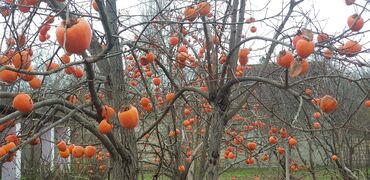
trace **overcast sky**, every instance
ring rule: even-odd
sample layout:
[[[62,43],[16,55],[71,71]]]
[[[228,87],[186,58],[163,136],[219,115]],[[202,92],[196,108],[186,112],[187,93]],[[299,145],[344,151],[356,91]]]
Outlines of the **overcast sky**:
[[[302,8],[302,9],[309,10],[314,6],[316,10],[315,13],[318,13],[320,19],[325,21],[321,24],[325,26],[323,27],[327,33],[333,34],[337,32],[341,32],[346,25],[346,21],[349,15],[350,15],[357,11],[353,6],[347,6],[344,2],[344,0],[306,0],[298,6]],[[253,1],[247,0],[247,9],[259,9],[263,7],[267,2],[271,1],[271,4],[267,7],[269,8],[268,13],[273,14],[281,10],[281,3],[287,4],[288,0],[251,0]],[[128,0],[130,1],[122,0],[117,1],[119,9],[130,9],[130,14],[140,14],[139,9],[137,5],[144,4],[149,1],[135,0]],[[265,12],[262,11],[260,15],[255,13],[254,17],[258,18],[258,16],[264,16]],[[357,0],[358,3],[363,4],[366,2],[363,0]],[[184,5],[189,4],[190,5],[192,1],[188,1],[188,3],[185,1]]]
[[[331,35],[336,35],[348,29],[347,24],[347,18],[354,13],[360,13],[361,9],[357,9],[355,5],[349,6],[345,5],[345,0],[306,0],[294,9],[297,11],[309,12],[308,17],[318,16],[314,19],[321,22],[315,22],[316,25],[320,24],[322,31]],[[264,9],[251,15],[257,19],[274,15],[281,11],[283,6],[287,4],[290,0],[246,0],[247,6],[246,5],[247,14],[251,10]],[[131,14],[140,14],[143,8],[137,5],[146,5],[151,0],[131,0],[129,1],[117,0],[119,9],[124,9]],[[273,28],[266,28],[266,24],[261,23],[252,24],[257,27],[257,33],[253,34],[256,35],[272,37]],[[242,46],[247,47],[252,47],[258,49],[266,46],[268,42],[259,42],[247,43]],[[249,62],[257,62],[260,56],[266,52],[264,51],[255,52],[254,57],[251,57]],[[362,44],[366,44],[368,42],[363,39],[363,35],[352,36],[351,39],[358,41]],[[302,17],[297,19],[291,18],[291,21],[295,21],[295,23],[290,22],[285,26],[288,27],[294,26],[298,23],[302,21]],[[193,1],[190,0],[186,1],[181,1],[178,8],[187,6],[193,3]],[[247,33],[246,36],[253,35],[248,30],[250,25],[246,24],[244,27],[244,33]],[[362,16],[367,22],[369,14],[366,10]],[[356,3],[363,5],[367,2],[364,0],[357,0]],[[299,28],[294,28],[288,34],[294,34]],[[269,23],[273,23],[277,26],[281,21],[276,21],[265,22]],[[370,29],[365,22],[365,24],[362,30],[363,31]],[[280,50],[282,47],[276,49],[275,56]],[[316,30],[314,27],[307,26],[308,29]],[[307,19],[303,19],[303,23],[307,21]],[[265,5],[269,2],[271,3],[267,6]],[[208,2],[214,2],[213,0]],[[266,6],[268,8],[262,8]]]

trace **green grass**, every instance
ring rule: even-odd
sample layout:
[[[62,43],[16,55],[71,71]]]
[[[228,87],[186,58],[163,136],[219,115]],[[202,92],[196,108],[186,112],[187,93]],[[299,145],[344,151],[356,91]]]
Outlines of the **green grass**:
[[[255,176],[259,176],[261,180],[279,180],[283,178],[282,170],[277,168],[232,168],[234,169],[230,169],[225,172],[220,176],[220,180],[230,180],[233,176],[237,180],[253,180]],[[311,174],[307,171],[306,170],[303,170],[295,172],[292,173],[295,178],[302,180],[311,180],[312,178]],[[328,172],[323,170],[322,171],[318,170],[316,174],[317,179],[324,180],[332,180],[332,175],[334,179],[336,179],[333,174],[328,174]],[[144,172],[144,180],[148,180],[152,179],[153,172],[149,171]],[[160,180],[169,180],[169,178],[163,177],[161,177]],[[366,169],[364,169],[363,172],[366,176]],[[337,173],[338,179],[340,179],[338,171]],[[141,176],[139,176],[139,179],[141,179]]]
[[[257,176],[259,176],[261,180],[267,179],[272,180],[277,179],[275,180],[281,179],[284,175],[281,169],[275,168],[234,168],[236,169],[231,169],[222,174],[220,179],[223,180],[229,180],[234,176],[236,180],[249,179],[253,179]],[[302,170],[301,171],[293,172],[292,175],[297,178],[303,180],[307,179],[312,179],[310,173],[306,171]],[[328,175],[325,175],[322,171],[321,173],[317,173],[317,177],[321,180],[330,180],[332,176]]]

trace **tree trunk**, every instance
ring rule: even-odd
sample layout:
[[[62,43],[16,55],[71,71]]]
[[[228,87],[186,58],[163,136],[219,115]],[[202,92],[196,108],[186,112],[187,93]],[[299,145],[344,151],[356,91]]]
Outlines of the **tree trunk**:
[[[311,174],[313,180],[314,180],[318,179],[316,177],[315,166],[314,162],[313,157],[314,150],[313,150],[311,142],[308,142],[309,150],[309,156],[310,168],[309,170]]]
[[[354,148],[352,147],[348,147],[348,151],[349,155],[348,153],[349,158],[348,161],[348,165],[350,169],[353,169],[353,162]]]
[[[112,174],[111,178],[112,180],[116,180],[120,179],[125,180],[137,179],[137,169],[138,171],[136,160],[134,160],[126,161],[120,158],[114,158],[116,159],[111,159],[112,170]]]
[[[115,157],[111,157],[112,164],[111,175],[111,179],[129,179],[127,180],[137,179],[138,173],[138,158],[135,131],[130,129],[123,129],[116,119],[112,122],[114,127],[113,134],[115,138],[118,142],[116,142],[118,146],[122,145],[129,153],[126,158],[119,155]],[[122,55],[117,55],[107,58],[107,61],[101,61],[97,63],[99,68],[106,77],[107,81],[104,85],[105,89],[106,87],[108,101],[118,112],[124,107],[128,107],[130,104],[126,88],[127,83],[123,68]],[[114,54],[120,52],[122,48],[117,34],[118,28],[118,22],[117,13],[116,0],[107,0],[105,4],[106,8],[105,10],[112,35],[110,38],[113,47],[108,54]]]
[[[208,177],[205,179],[212,180],[217,180],[219,171],[218,172],[220,153],[220,149],[221,141],[224,130],[224,126],[225,126],[222,114],[221,115],[222,112],[219,107],[215,106],[217,107],[213,110],[213,112],[211,120],[210,133],[209,140],[208,161]]]
[[[342,176],[343,179],[346,180],[356,180],[359,178],[357,177],[351,172],[346,171],[345,169],[341,169],[340,172]]]
[[[208,146],[209,134],[210,125],[208,123],[205,128],[206,131],[202,140],[203,142],[202,152],[200,161],[199,164],[198,162],[196,167],[200,167],[199,168],[195,168],[197,172],[195,174],[195,179],[203,179],[201,178],[205,177],[206,169],[206,163]],[[213,119],[211,118],[210,118],[209,121]]]

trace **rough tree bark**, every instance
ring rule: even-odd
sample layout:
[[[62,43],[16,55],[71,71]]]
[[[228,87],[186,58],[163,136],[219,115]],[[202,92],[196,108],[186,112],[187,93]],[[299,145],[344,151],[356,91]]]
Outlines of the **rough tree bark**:
[[[104,62],[98,63],[99,69],[103,70],[103,75],[107,77],[107,83],[104,85],[107,91],[109,103],[119,112],[123,107],[128,107],[128,100],[126,88],[126,80],[123,69],[122,57],[121,55],[117,55],[109,58]],[[115,128],[114,133],[115,138],[120,141],[116,143],[122,143],[123,147],[128,150],[129,155],[125,158],[120,156],[114,157],[111,158],[112,164],[111,171],[112,175],[112,179],[137,179],[138,169],[138,163],[137,150],[136,139],[134,130],[118,128]],[[107,0],[105,8],[106,6],[105,12],[107,16],[110,29],[113,37],[109,37],[113,46],[109,53],[116,53],[121,51],[121,46],[117,32],[118,32],[118,22],[117,13],[116,0]],[[120,127],[118,121],[114,121],[116,126]]]
[[[218,169],[220,156],[220,146],[222,137],[224,130],[225,125],[223,116],[224,116],[225,109],[223,109],[218,106],[214,106],[214,112],[211,119],[212,119],[210,127],[209,145],[208,154],[208,176],[206,179],[214,180],[218,179],[218,175],[219,171]]]

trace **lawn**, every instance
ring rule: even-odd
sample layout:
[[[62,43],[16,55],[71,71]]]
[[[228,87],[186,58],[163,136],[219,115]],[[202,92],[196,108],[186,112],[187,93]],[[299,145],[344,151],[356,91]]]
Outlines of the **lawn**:
[[[233,176],[237,180],[253,180],[255,176],[259,176],[261,180],[280,180],[283,175],[281,170],[280,168],[280,172],[277,168],[233,168],[225,172],[220,176],[220,180],[230,180]],[[311,180],[312,178],[309,172],[308,172],[304,170],[300,170],[302,171],[293,172],[293,176],[297,179],[304,180]],[[316,173],[316,177],[321,180],[331,180],[331,175],[330,173],[329,175],[327,171],[319,171]],[[150,171],[146,171],[144,175],[144,180],[148,180],[152,179],[152,174],[154,173]],[[166,180],[170,178],[162,177],[161,180]],[[366,171],[362,171],[365,175],[366,177]],[[336,179],[341,179],[338,175],[338,178],[333,178]],[[368,169],[368,170],[370,174],[370,169]],[[339,172],[335,174],[339,175]]]

